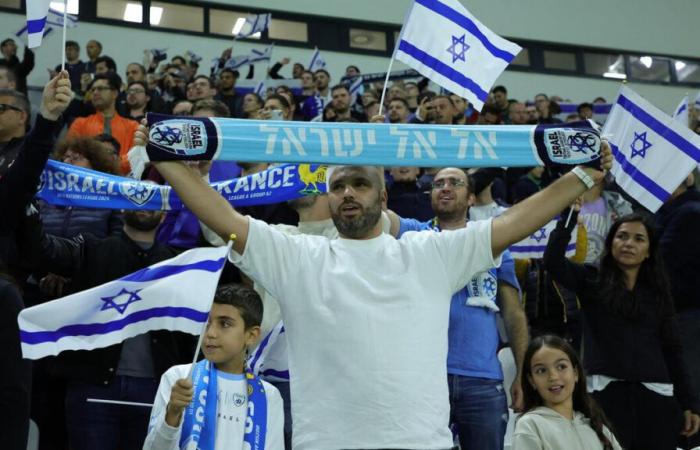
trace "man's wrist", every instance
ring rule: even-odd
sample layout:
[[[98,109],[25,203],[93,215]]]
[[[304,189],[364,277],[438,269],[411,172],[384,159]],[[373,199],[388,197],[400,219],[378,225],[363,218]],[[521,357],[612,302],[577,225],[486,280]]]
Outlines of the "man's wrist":
[[[45,119],[51,121],[56,121],[60,118],[61,114],[57,114],[49,112],[46,108],[42,107],[41,106],[39,114]]]
[[[587,190],[592,188],[596,183],[595,177],[596,173],[595,169],[589,168],[590,172],[586,170],[586,168],[580,166],[576,166],[571,172],[586,186]]]

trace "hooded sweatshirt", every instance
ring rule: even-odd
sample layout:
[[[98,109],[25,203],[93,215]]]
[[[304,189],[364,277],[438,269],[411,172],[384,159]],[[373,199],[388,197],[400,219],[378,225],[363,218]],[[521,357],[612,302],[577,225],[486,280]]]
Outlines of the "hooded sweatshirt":
[[[512,445],[512,450],[603,450],[603,445],[590,424],[589,419],[579,412],[575,411],[573,420],[568,419],[548,407],[538,407],[522,415],[516,423]],[[610,431],[605,427],[604,432],[612,444],[614,450],[622,450],[622,448]]]

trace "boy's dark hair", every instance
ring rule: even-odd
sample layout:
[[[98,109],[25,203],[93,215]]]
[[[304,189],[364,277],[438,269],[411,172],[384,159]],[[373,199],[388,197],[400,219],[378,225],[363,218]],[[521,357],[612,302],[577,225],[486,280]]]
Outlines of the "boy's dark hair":
[[[103,143],[109,144],[113,150],[114,156],[119,156],[120,150],[120,143],[112,136],[108,134],[104,133],[93,137],[97,140]]]
[[[228,305],[235,307],[239,312],[244,322],[244,326],[246,330],[252,327],[260,326],[263,314],[263,303],[258,293],[254,290],[238,283],[219,285],[215,294],[213,302],[217,304]]]
[[[499,92],[507,95],[507,89],[502,85],[497,85],[499,86],[495,86],[492,90],[492,93],[497,93]]]
[[[337,84],[333,86],[332,85],[331,91],[330,89],[331,93],[342,89],[342,90],[346,90],[348,93],[349,94],[350,92],[348,88],[345,84]]]
[[[109,71],[117,72],[117,67],[116,63],[112,57],[104,55],[95,59],[95,63],[94,61],[95,66],[100,63],[105,63],[106,66]]]
[[[329,79],[331,78],[329,72],[327,70],[320,68],[322,69],[316,69],[318,70],[314,71],[314,75],[320,72],[324,73]]]
[[[577,110],[578,114],[581,114],[581,110],[584,108],[588,108],[592,110],[593,110],[593,106],[591,103],[585,102],[578,105]]]
[[[237,80],[240,76],[240,75],[239,71],[233,69],[227,68],[225,68],[221,70],[220,75],[224,73],[228,73],[232,74]]]
[[[78,49],[79,50],[80,48],[80,44],[79,46],[78,42],[71,40],[67,40],[65,43],[65,48],[72,47],[74,47]]]
[[[265,100],[266,103],[269,100],[275,100],[279,101],[281,105],[285,108],[289,110],[291,106],[287,98],[280,94],[270,94]]]

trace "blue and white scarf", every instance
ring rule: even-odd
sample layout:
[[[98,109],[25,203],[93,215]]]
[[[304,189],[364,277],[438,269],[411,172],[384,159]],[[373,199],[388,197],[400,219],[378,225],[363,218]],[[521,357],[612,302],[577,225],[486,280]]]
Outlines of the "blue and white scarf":
[[[194,395],[193,400],[185,410],[179,447],[182,450],[215,450],[217,411],[217,370],[214,364],[205,359],[196,364],[193,373],[193,379]],[[265,450],[265,445],[267,418],[267,403],[264,387],[261,380],[246,369],[245,377],[247,382],[248,406],[248,413],[245,425],[244,441],[250,450]]]
[[[461,126],[399,124],[327,123],[317,122],[265,121],[213,118],[174,117],[148,113],[149,143],[145,151],[133,149],[128,156],[132,166],[142,167],[147,161],[190,160],[258,161],[357,165],[439,167],[521,167],[590,164],[598,159],[601,141],[599,133],[592,122],[553,125]]]

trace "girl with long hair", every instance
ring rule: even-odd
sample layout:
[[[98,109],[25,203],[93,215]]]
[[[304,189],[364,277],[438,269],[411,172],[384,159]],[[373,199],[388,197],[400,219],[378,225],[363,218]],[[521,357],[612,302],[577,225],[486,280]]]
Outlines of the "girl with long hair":
[[[577,213],[573,212],[567,228],[562,219],[550,236],[544,259],[546,268],[554,279],[577,294],[584,315],[584,365],[587,375],[587,389],[602,407],[623,447],[629,449],[675,449],[680,434],[687,436],[695,434],[700,426],[697,403],[682,356],[678,327],[673,304],[658,250],[658,240],[653,226],[647,217],[637,214],[623,216],[614,222],[606,238],[604,251],[599,266],[575,264],[565,258],[565,253],[571,232],[577,221]]]
[[[531,341],[525,354],[523,366],[527,376],[521,378],[524,406],[524,413],[517,421],[513,437],[513,450],[552,450],[557,449],[586,450],[617,450],[622,448],[610,431],[603,413],[592,398],[586,392],[584,371],[578,356],[572,347],[562,338],[551,335],[544,335],[536,338]]]

